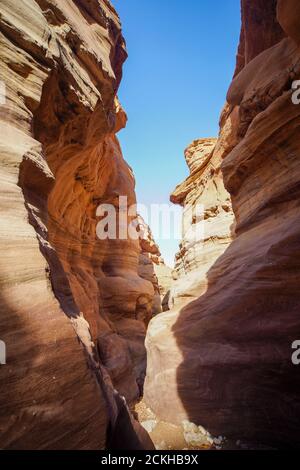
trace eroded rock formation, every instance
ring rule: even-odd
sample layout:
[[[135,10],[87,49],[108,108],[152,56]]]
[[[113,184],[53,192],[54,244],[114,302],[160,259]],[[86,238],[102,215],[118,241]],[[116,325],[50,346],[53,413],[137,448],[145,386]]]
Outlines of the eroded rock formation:
[[[291,361],[292,343],[299,336],[300,280],[299,254],[300,242],[299,176],[300,172],[300,106],[292,103],[292,81],[300,78],[299,2],[292,0],[242,0],[242,30],[235,77],[228,92],[227,101],[221,117],[221,132],[211,159],[220,151],[225,188],[230,193],[235,217],[235,237],[227,248],[203,274],[198,266],[200,284],[192,293],[192,302],[185,301],[184,305],[152,320],[147,334],[148,368],[145,390],[145,401],[160,419],[175,423],[187,419],[208,429],[211,433],[276,446],[300,446],[300,407],[299,402],[300,374]],[[172,197],[182,202],[190,193],[190,180]],[[181,275],[185,254],[180,253],[178,268]],[[195,193],[203,191],[196,186]],[[218,196],[217,189],[212,198]]]
[[[183,206],[183,239],[180,245],[180,250],[176,257],[176,261],[173,276],[175,280],[172,284],[169,301],[169,306],[178,308],[196,298],[207,289],[207,282],[206,273],[218,258],[225,250],[230,242],[234,231],[234,223],[230,197],[224,187],[223,179],[220,167],[231,140],[224,145],[217,145],[217,139],[200,139],[192,143],[185,151],[185,157],[191,173],[187,179],[177,187],[171,196],[172,202]],[[222,135],[223,140],[230,137],[231,127],[226,125]]]
[[[22,1],[2,0],[0,6],[1,80],[6,90],[5,103],[0,107],[1,145],[1,183],[0,196],[1,218],[1,260],[0,337],[7,345],[7,366],[1,366],[0,375],[1,396],[0,415],[1,448],[26,448],[43,449],[56,448],[97,449],[106,447],[133,448],[150,445],[145,434],[131,418],[121,394],[130,402],[138,397],[142,388],[146,357],[144,343],[146,325],[152,313],[153,285],[138,275],[140,248],[138,240],[99,240],[96,235],[97,209],[100,204],[113,204],[118,209],[118,195],[127,196],[129,205],[135,203],[134,176],[124,160],[115,133],[126,124],[126,116],[116,98],[126,52],[118,17],[109,0],[30,0]]]
[[[154,295],[152,305],[152,314],[147,316],[147,325],[153,316],[163,311],[163,302],[171,283],[171,269],[166,266],[162,257],[159,247],[155,241],[150,228],[145,222],[141,216],[138,217],[140,237],[140,245],[141,251],[139,261],[139,268],[138,272],[141,277],[152,283],[154,290]]]

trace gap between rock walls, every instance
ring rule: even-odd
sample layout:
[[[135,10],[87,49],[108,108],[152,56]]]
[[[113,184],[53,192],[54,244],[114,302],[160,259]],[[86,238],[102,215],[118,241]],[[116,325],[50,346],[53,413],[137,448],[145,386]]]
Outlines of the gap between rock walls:
[[[129,207],[136,205],[134,175],[123,157],[117,133],[126,126],[127,118],[117,96],[127,52],[118,15],[111,3],[105,0],[79,1],[31,0],[27,2],[2,1],[0,7],[1,54],[0,83],[4,83],[5,98],[1,106],[1,175],[0,202],[3,213],[0,232],[1,338],[8,356],[0,369],[0,384],[5,405],[0,410],[1,448],[6,449],[123,449],[198,450],[299,448],[299,377],[291,360],[291,348],[299,323],[299,268],[296,254],[299,250],[299,147],[300,107],[292,100],[295,80],[300,79],[300,12],[297,0],[241,1],[242,23],[236,68],[221,115],[219,138],[198,138],[184,151],[190,175],[175,188],[169,200],[183,208],[183,233],[173,270],[166,266],[150,228],[139,214],[126,212],[125,225],[139,228],[142,237],[98,239],[99,207],[112,207],[120,217],[119,197],[125,197]],[[194,229],[201,225],[203,237]],[[204,210],[196,217],[198,205]]]

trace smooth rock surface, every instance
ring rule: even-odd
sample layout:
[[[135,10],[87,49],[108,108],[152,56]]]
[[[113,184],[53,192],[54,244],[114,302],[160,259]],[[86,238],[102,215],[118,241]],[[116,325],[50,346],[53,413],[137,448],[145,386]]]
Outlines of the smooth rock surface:
[[[140,237],[140,245],[141,251],[139,261],[139,267],[138,272],[141,277],[152,283],[154,290],[154,295],[152,305],[152,314],[147,317],[147,324],[153,316],[163,311],[168,308],[167,301],[172,280],[172,269],[166,265],[160,251],[159,247],[155,241],[150,228],[145,222],[141,216],[138,217]]]
[[[191,174],[182,184],[177,187],[171,196],[171,202],[183,205],[183,237],[179,251],[176,256],[175,268],[173,272],[174,281],[171,286],[169,300],[169,308],[181,306],[193,298],[197,299],[202,289],[203,293],[207,287],[206,273],[216,260],[225,250],[231,241],[234,231],[234,223],[230,197],[224,187],[223,179],[220,167],[225,154],[232,145],[231,125],[225,125],[218,144],[216,139],[201,139],[193,142],[185,151],[185,155]]]
[[[126,124],[126,116],[116,97],[122,73],[122,65],[127,55],[117,13],[108,0],[26,0],[22,1],[2,0],[0,7],[1,80],[6,88],[5,102],[0,107],[1,144],[0,163],[0,246],[1,256],[0,337],[7,345],[7,364],[0,369],[1,402],[0,409],[1,449],[98,449],[106,447],[139,448],[152,446],[146,434],[130,415],[121,394],[129,401],[139,397],[144,377],[146,357],[144,343],[146,328],[144,312],[152,312],[153,286],[138,275],[140,248],[138,240],[99,240],[96,235],[97,209],[101,203],[117,205],[119,195],[127,195],[129,204],[135,202],[133,173],[124,160],[115,133]]]
[[[292,103],[292,81],[300,78],[300,51],[296,41],[295,23],[299,31],[300,19],[292,8],[294,2],[279,2],[278,18],[276,18],[276,0],[250,1],[242,0],[242,31],[235,77],[228,92],[227,103],[221,116],[221,132],[214,153],[221,151],[222,157],[222,171],[226,190],[230,193],[235,217],[234,238],[225,251],[203,269],[195,267],[195,289],[191,289],[189,281],[183,294],[184,302],[169,312],[152,320],[147,335],[148,365],[144,400],[160,420],[176,423],[186,420],[203,426],[213,435],[225,435],[230,438],[284,448],[300,446],[300,407],[299,403],[300,373],[292,363],[292,342],[297,338],[300,326],[300,266],[299,262],[300,242],[300,217],[299,198],[300,176],[300,107]],[[186,298],[190,288],[191,302]],[[179,267],[184,257],[181,253]],[[192,255],[189,264],[194,264]]]

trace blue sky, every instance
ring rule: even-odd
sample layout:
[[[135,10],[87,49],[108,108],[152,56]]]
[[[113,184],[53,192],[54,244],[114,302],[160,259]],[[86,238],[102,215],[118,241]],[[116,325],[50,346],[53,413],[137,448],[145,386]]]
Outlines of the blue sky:
[[[240,30],[240,0],[112,0],[120,16],[129,56],[123,70],[123,79],[119,92],[119,98],[128,115],[129,120],[126,129],[119,133],[124,157],[133,169],[136,178],[138,202],[145,204],[156,203],[168,203],[170,194],[177,184],[184,180],[188,173],[183,153],[188,144],[197,138],[214,136],[218,135],[218,122],[235,66],[235,60]],[[171,264],[178,247],[178,240],[157,240],[167,263]]]

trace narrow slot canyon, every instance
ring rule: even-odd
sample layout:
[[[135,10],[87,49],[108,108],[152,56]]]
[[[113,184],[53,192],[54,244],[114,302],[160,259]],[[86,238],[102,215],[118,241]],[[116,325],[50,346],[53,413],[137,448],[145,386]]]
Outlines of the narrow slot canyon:
[[[300,210],[299,206],[300,150],[300,98],[295,105],[296,84],[300,85],[300,5],[298,0],[241,0],[241,34],[237,48],[236,67],[220,117],[218,137],[197,136],[183,153],[190,175],[170,193],[170,202],[182,209],[182,236],[173,268],[168,266],[158,240],[138,210],[135,173],[124,158],[117,134],[127,126],[127,116],[118,96],[128,53],[119,15],[110,0],[0,0],[0,92],[5,89],[5,98],[0,104],[1,151],[0,156],[0,339],[6,347],[7,357],[0,366],[0,448],[8,450],[198,450],[297,449],[300,445],[300,374],[291,356],[300,331]],[[108,211],[124,222],[112,228],[112,236],[100,237],[100,230],[109,227]],[[137,237],[120,235],[124,227],[136,233]],[[126,212],[119,201],[126,198]]]

